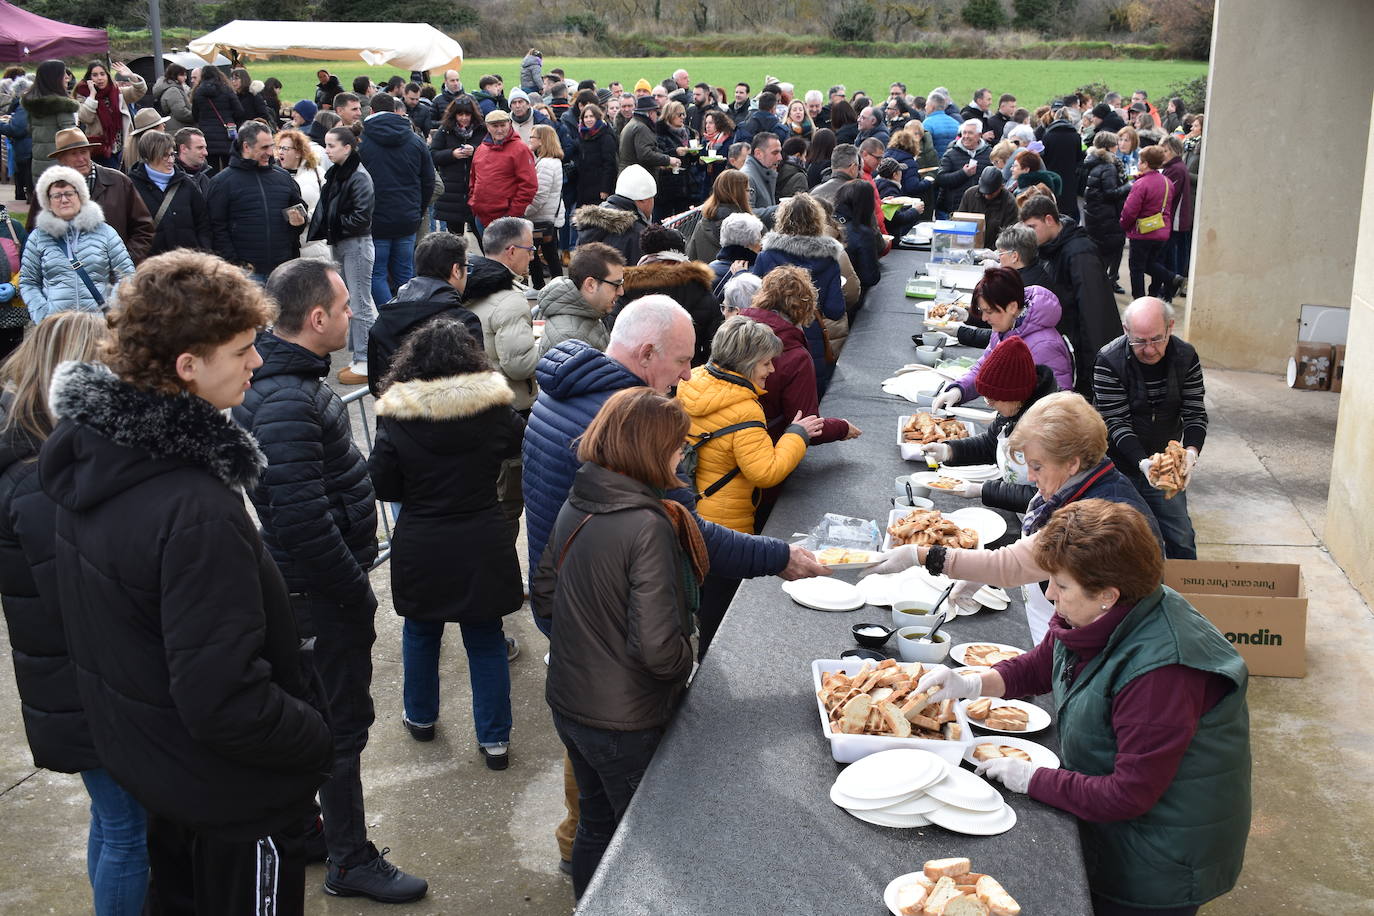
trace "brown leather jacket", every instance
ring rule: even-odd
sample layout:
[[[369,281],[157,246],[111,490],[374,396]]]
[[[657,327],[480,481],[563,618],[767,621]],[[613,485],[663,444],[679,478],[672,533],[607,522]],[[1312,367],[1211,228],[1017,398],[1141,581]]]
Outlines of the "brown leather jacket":
[[[545,699],[555,711],[587,726],[618,731],[632,731],[662,726],[669,721],[692,668],[694,654],[684,622],[688,618],[682,584],[681,552],[673,528],[653,488],[589,462],[579,468],[568,498],[559,515],[531,585],[531,602],[536,614],[554,621]]]
[[[123,241],[133,262],[137,265],[147,256],[154,240],[155,230],[152,215],[128,176],[116,170],[93,164],[95,175],[91,196],[102,208],[106,222],[115,230]]]

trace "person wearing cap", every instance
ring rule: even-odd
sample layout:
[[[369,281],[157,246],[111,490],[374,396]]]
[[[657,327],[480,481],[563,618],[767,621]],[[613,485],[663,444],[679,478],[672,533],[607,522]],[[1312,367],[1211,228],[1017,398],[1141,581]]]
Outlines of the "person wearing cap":
[[[957,207],[957,212],[983,214],[985,218],[983,239],[985,247],[992,247],[1002,230],[1017,223],[1019,219],[1015,196],[1006,189],[1002,172],[994,165],[989,165],[981,171],[977,184],[964,191]]]
[[[655,169],[680,167],[681,160],[662,151],[659,146],[656,125],[661,107],[651,96],[645,95],[636,99],[633,115],[620,134],[618,162],[621,171],[632,165],[639,165],[652,175]]]
[[[486,134],[472,157],[471,186],[468,203],[480,228],[506,216],[523,217],[538,190],[538,179],[532,152],[513,128],[511,113],[494,108],[485,117]]]
[[[319,109],[313,101],[303,99],[296,102],[291,109],[291,126],[300,129],[306,129],[312,124]]]
[[[1126,126],[1125,122],[1107,102],[1101,102],[1093,107],[1089,116],[1093,132],[1106,131],[1117,132]]]
[[[196,120],[192,111],[191,92],[187,85],[188,73],[185,67],[178,64],[167,64],[163,78],[154,85],[149,94],[149,98],[157,111],[171,118],[171,125],[167,128],[168,132],[174,134],[182,128],[195,126]]]
[[[925,454],[950,467],[996,464],[999,471],[997,477],[986,482],[969,482],[950,492],[961,497],[980,500],[984,506],[1024,514],[1035,492],[1035,486],[1030,481],[1024,457],[1008,449],[1007,442],[1020,419],[1031,406],[1045,396],[1060,390],[1053,369],[1044,365],[1037,365],[1029,347],[1020,336],[1012,336],[1002,340],[988,352],[976,382],[976,391],[997,414],[983,434],[944,443],[932,443],[921,447]]]
[[[87,190],[91,199],[101,207],[105,221],[122,239],[133,262],[137,264],[148,254],[155,232],[152,216],[127,175],[120,171],[96,164],[91,157],[102,147],[89,141],[79,128],[70,128],[57,132],[55,150],[47,157],[85,176]]]
[[[620,251],[628,264],[637,264],[642,256],[640,238],[650,223],[657,190],[652,175],[642,166],[633,163],[622,170],[616,181],[615,190],[602,204],[583,206],[574,212],[573,224],[577,231],[579,243],[603,242]]]
[[[652,93],[652,86],[647,79],[641,78],[634,84],[633,91],[633,95],[636,100],[641,97],[650,96]]]
[[[132,176],[135,168],[143,162],[138,150],[139,139],[149,131],[167,132],[166,124],[172,119],[165,115],[159,116],[157,111],[151,108],[142,108],[137,111],[134,117],[134,127],[130,134],[130,143],[124,154],[124,171]]]
[[[372,113],[364,119],[362,139],[358,150],[361,161],[373,180],[377,206],[373,212],[372,229],[374,256],[372,280],[373,301],[379,307],[388,302],[397,290],[414,276],[414,249],[417,231],[432,198],[435,185],[435,168],[427,145],[415,133],[410,119],[396,111],[396,100],[384,93],[379,93],[368,102]],[[366,376],[365,368],[354,366],[353,372]]]
[[[554,126],[553,122],[541,112],[532,108],[530,96],[525,90],[517,88],[509,96],[510,113],[510,120],[513,132],[519,136],[520,140],[529,146],[534,126],[541,124]]]

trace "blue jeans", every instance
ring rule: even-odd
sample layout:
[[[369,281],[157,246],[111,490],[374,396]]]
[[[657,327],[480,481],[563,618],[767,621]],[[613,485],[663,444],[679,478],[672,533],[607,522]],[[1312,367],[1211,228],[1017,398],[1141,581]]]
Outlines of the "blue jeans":
[[[93,889],[94,909],[97,916],[137,916],[141,913],[148,886],[149,864],[146,843],[146,815],[140,804],[102,768],[81,772],[81,776],[91,799],[91,819],[88,837],[87,858],[88,875]]]
[[[511,689],[507,647],[500,619],[482,623],[458,623],[467,655],[472,694],[474,726],[479,744],[488,747],[509,742],[512,725]],[[415,724],[430,725],[437,721],[440,707],[439,675],[440,652],[445,622],[405,619],[402,632],[403,680],[403,705],[406,719]]]
[[[1197,554],[1194,531],[1188,512],[1186,491],[1179,491],[1172,499],[1165,499],[1162,491],[1148,484],[1143,477],[1137,474],[1128,476],[1153,513],[1165,542],[1165,554],[1168,559],[1197,560]]]
[[[372,295],[374,304],[379,307],[391,301],[396,290],[414,277],[414,258],[415,234],[398,238],[387,238],[373,237],[374,257],[372,272]]]

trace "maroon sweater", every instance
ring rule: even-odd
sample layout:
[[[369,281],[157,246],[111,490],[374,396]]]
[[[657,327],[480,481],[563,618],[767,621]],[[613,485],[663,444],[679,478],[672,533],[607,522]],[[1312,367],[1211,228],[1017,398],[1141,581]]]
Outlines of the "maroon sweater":
[[[1064,769],[1039,768],[1029,784],[1029,797],[1063,809],[1089,822],[1109,822],[1133,819],[1151,810],[1171,783],[1203,715],[1225,696],[1232,685],[1225,677],[1180,665],[1170,665],[1153,670],[1133,680],[1113,698],[1112,727],[1117,746],[1114,769],[1107,775],[1093,776]],[[1057,639],[1080,657],[1079,669],[1103,650],[1112,633],[1133,607],[1119,603],[1097,620],[1083,628],[1073,628],[1059,615],[1052,617],[1047,638],[1029,652],[994,666],[1006,684],[1005,696],[1039,695],[1051,692],[1053,644]]]

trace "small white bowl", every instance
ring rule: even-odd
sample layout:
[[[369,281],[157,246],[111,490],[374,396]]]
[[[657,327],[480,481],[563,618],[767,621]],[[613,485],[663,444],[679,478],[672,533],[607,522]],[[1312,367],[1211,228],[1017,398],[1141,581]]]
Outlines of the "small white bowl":
[[[939,363],[943,355],[943,351],[940,347],[926,346],[918,346],[916,349],[916,361],[924,365],[933,367]]]
[[[934,600],[920,599],[903,599],[893,603],[891,615],[893,626],[897,628],[917,626],[926,627],[932,626],[936,619],[930,612],[934,604]]]
[[[943,630],[936,634],[934,643],[921,643],[916,640],[930,632],[932,626],[911,626],[899,628],[895,635],[899,656],[905,662],[919,662],[927,664],[934,664],[943,662],[948,653],[951,644],[949,634]]]

